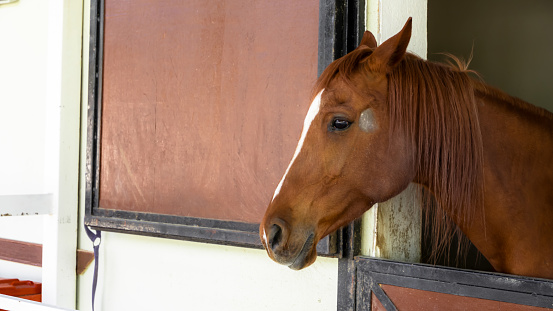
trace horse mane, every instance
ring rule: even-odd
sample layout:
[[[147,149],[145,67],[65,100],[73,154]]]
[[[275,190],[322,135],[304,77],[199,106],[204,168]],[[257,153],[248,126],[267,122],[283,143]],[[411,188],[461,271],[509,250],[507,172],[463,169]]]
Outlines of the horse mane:
[[[432,246],[431,261],[436,261],[440,254],[446,253],[454,236],[463,237],[459,228],[455,223],[462,227],[473,221],[483,221],[483,147],[475,91],[490,92],[489,89],[482,89],[469,74],[465,64],[456,58],[453,58],[457,66],[430,62],[408,53],[396,67],[387,75],[388,81],[387,102],[391,127],[389,133],[390,139],[399,134],[409,138],[411,143],[409,147],[415,163],[420,164],[417,168],[418,183],[428,186],[433,192],[423,191],[423,212]],[[370,48],[360,47],[330,65],[319,78],[314,89],[315,94],[327,86],[335,77],[340,76],[353,90],[357,89],[348,78],[372,52]],[[467,238],[460,238],[458,248],[461,249]],[[479,220],[474,216],[480,216]]]

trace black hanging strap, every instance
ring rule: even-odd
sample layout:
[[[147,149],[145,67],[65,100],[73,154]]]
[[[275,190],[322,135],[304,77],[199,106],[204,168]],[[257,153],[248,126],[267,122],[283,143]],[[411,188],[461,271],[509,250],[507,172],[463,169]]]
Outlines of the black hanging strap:
[[[98,277],[99,255],[99,249],[101,241],[101,231],[96,229],[96,233],[93,233],[93,232],[89,227],[85,225],[85,230],[88,236],[93,243],[94,253],[94,259],[95,263],[94,266],[94,270],[92,290],[92,310],[94,311],[95,301],[95,296],[97,284]]]

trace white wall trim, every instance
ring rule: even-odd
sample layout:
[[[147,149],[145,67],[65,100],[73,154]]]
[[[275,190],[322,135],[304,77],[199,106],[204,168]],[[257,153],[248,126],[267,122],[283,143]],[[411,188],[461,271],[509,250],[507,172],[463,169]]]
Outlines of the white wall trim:
[[[62,308],[45,304],[23,299],[16,297],[9,296],[0,294],[0,305],[4,308],[8,309],[12,311],[72,311],[75,309],[70,309]]]

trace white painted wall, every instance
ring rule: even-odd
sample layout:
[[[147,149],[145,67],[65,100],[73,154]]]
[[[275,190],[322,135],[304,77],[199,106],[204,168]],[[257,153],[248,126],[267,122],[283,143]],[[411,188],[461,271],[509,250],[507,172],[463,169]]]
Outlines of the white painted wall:
[[[46,108],[47,46],[48,16],[44,13],[48,8],[47,1],[29,0],[20,3],[0,6],[0,40],[2,48],[0,48],[0,151],[0,198],[12,197],[13,198],[28,194],[43,194],[47,191],[45,173],[46,161]],[[36,243],[42,243],[43,216],[21,217],[9,216],[0,216],[0,237],[10,239]],[[16,277],[42,282],[42,268],[4,261],[0,261],[0,277]],[[16,209],[5,201],[0,200],[0,214],[16,214]]]
[[[45,115],[46,111],[47,43],[48,17],[44,12],[48,10],[48,1],[28,0],[19,3],[0,6],[0,40],[2,48],[0,50],[0,144],[2,151],[0,155],[0,195],[5,195],[37,193],[45,193],[46,123]]]
[[[267,256],[265,251],[164,239],[112,233],[105,233],[101,249],[100,274],[100,282],[97,301],[97,310],[294,310],[336,310],[337,263],[335,259],[319,258],[317,264],[298,272],[272,262]],[[88,269],[87,273],[80,278],[78,310],[90,310],[91,273],[93,269]]]

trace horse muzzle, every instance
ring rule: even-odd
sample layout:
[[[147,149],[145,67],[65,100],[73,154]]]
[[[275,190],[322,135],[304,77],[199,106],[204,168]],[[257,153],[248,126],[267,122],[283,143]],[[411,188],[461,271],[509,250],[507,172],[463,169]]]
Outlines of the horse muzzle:
[[[279,263],[287,266],[292,269],[297,270],[304,268],[313,263],[316,257],[315,244],[315,233],[311,230],[299,230],[299,232],[292,232],[288,224],[282,220],[277,218],[265,225],[261,225],[260,230],[262,242],[270,258]]]

